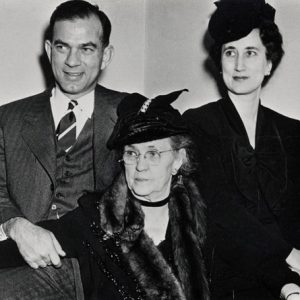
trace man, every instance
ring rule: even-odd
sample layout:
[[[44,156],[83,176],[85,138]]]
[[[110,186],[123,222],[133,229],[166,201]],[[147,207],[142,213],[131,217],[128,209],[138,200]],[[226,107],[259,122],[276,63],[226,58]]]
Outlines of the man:
[[[114,124],[116,106],[125,94],[109,90],[97,84],[100,73],[110,62],[113,50],[109,43],[111,24],[106,15],[96,7],[84,1],[70,0],[57,7],[50,19],[49,37],[45,42],[45,48],[54,74],[55,84],[44,92],[6,105],[0,108],[0,218],[2,239],[11,238],[16,242],[21,254],[30,267],[1,271],[0,276],[0,299],[82,299],[82,291],[78,266],[77,262],[69,259],[61,260],[65,253],[52,233],[33,224],[40,220],[58,218],[77,206],[77,199],[87,191],[93,191],[102,189],[109,185],[114,176],[119,171],[114,152],[109,152],[105,145]]]

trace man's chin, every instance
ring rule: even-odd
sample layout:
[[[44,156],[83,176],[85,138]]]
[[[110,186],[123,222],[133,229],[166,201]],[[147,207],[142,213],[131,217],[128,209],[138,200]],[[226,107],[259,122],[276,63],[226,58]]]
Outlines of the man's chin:
[[[65,94],[67,95],[74,96],[79,95],[77,94],[82,94],[84,93],[84,89],[80,86],[74,85],[69,85],[67,86],[60,86],[61,91]]]

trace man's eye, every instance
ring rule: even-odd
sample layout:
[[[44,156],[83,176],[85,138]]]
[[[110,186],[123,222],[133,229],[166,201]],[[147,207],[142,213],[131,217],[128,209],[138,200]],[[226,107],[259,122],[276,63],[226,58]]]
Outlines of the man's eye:
[[[67,51],[67,47],[65,45],[57,44],[56,46],[55,44],[55,49],[59,51],[59,52],[63,52]]]
[[[86,47],[82,48],[82,51],[87,54],[90,54],[94,52],[94,48],[89,47]]]

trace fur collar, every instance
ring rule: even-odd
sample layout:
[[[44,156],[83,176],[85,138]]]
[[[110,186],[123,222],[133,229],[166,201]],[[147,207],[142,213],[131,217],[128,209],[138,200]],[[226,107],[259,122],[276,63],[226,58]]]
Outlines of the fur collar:
[[[194,300],[209,299],[208,285],[206,278],[202,252],[203,245],[205,238],[205,228],[204,205],[201,197],[195,184],[190,180],[185,183],[180,179],[173,184],[170,196],[169,208],[171,241],[172,249],[177,276],[176,278],[173,271],[151,239],[144,231],[144,215],[140,205],[130,194],[127,187],[123,172],[114,182],[112,186],[103,194],[98,206],[100,214],[100,225],[109,237],[118,236],[124,256],[128,262],[133,273],[145,291],[146,299]]]

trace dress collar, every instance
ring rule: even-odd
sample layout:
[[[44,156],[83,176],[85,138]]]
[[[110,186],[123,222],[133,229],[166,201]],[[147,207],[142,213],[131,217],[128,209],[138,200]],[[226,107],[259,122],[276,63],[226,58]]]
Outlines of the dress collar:
[[[246,130],[243,122],[237,110],[229,96],[227,94],[220,102],[221,107],[223,111],[230,126],[233,130],[238,136],[242,136],[246,138],[247,142],[250,147],[250,144]],[[266,127],[264,123],[264,118],[265,120],[264,113],[261,103],[259,101],[258,113],[257,117],[256,132],[255,136],[256,138],[256,147],[257,149],[259,137],[262,133],[262,129],[266,130],[268,126]]]
[[[164,199],[159,201],[153,202],[142,200],[135,198],[141,205],[141,206],[150,207],[161,207],[165,205],[169,202],[169,197],[168,197]]]

